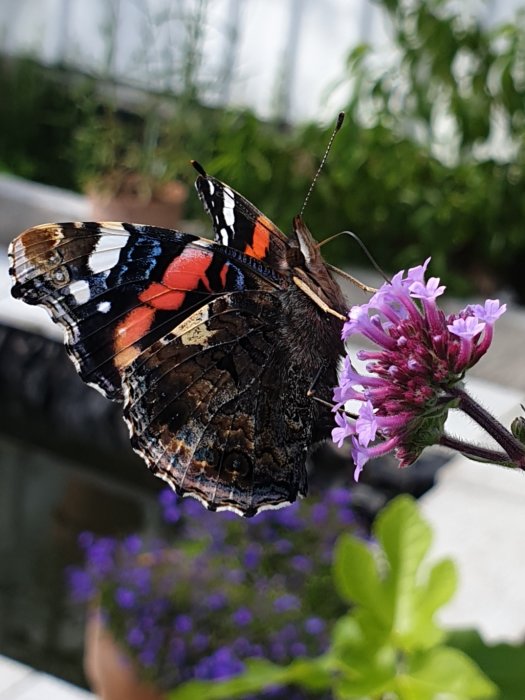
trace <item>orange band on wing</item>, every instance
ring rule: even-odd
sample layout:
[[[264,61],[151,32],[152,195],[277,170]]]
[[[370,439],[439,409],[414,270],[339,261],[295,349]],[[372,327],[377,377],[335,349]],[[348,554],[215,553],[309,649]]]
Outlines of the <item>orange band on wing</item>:
[[[245,251],[246,254],[257,259],[263,259],[266,255],[268,250],[270,233],[269,232],[268,227],[273,227],[273,225],[265,216],[259,216],[256,222],[253,234],[252,245],[248,245]]]
[[[130,311],[117,327],[115,337],[115,353],[121,353],[137,343],[149,332],[153,325],[156,311],[161,310],[171,310],[175,311],[181,308],[188,292],[196,291],[200,282],[211,293],[211,288],[206,273],[212,261],[212,255],[208,252],[191,249],[186,249],[168,265],[161,282],[153,282],[138,296],[143,305]],[[229,266],[226,262],[219,271],[219,277],[224,289]],[[137,346],[136,351],[140,352]]]
[[[176,258],[171,262],[163,276],[162,282],[168,287],[175,290],[192,291],[197,289],[199,282],[202,282],[207,289],[211,291],[206,274],[212,260],[212,255],[208,252],[187,248]]]
[[[154,282],[139,295],[139,299],[143,302],[148,304],[156,309],[163,310],[178,310],[182,305],[186,295],[186,291],[172,290],[159,282]]]
[[[154,309],[148,306],[139,306],[128,313],[122,321],[117,326],[115,337],[115,351],[118,353],[132,345],[142,338],[150,329],[153,323],[155,313]]]
[[[209,253],[192,249],[185,249],[182,254],[173,260],[167,268],[162,279],[162,283],[152,282],[139,296],[140,301],[158,310],[179,310],[183,304],[187,292],[196,291],[201,281],[206,289],[211,290],[206,273],[213,257]],[[221,281],[225,284],[225,272],[221,271]]]

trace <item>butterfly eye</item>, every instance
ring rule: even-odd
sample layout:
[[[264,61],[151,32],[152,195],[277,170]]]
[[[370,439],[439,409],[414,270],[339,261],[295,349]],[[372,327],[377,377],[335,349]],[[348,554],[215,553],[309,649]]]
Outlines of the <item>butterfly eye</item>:
[[[238,452],[231,452],[225,456],[223,463],[223,467],[226,472],[231,474],[235,478],[245,478],[250,474],[252,467],[251,461],[249,459],[245,454]]]

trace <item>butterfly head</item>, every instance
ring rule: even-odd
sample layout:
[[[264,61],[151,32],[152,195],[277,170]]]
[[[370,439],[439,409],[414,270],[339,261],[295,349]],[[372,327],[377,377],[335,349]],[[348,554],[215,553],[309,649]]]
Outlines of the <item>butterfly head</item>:
[[[345,303],[340,289],[330,273],[320,252],[319,245],[300,216],[295,216],[293,224],[293,232],[289,239],[289,247],[287,253],[287,263],[291,271],[319,297],[326,303],[337,311],[345,311]]]

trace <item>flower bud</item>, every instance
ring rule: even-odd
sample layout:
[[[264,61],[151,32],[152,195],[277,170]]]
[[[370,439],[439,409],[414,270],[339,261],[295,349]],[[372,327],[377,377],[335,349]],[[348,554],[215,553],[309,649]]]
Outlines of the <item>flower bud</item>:
[[[511,431],[514,436],[523,444],[525,444],[525,417],[519,416],[512,421],[511,427]]]

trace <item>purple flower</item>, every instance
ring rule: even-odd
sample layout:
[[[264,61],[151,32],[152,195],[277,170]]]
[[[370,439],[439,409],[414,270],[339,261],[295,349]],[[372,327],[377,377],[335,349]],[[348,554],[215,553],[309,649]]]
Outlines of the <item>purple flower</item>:
[[[300,528],[302,524],[298,512],[298,504],[296,503],[288,507],[270,511],[269,512],[272,519],[273,523],[289,530],[296,530]]]
[[[496,300],[487,300],[484,305],[469,307],[456,315],[445,316],[435,301],[445,290],[438,278],[425,279],[428,259],[423,266],[412,268],[406,275],[402,270],[376,292],[368,303],[351,309],[342,332],[343,339],[361,334],[374,343],[377,348],[359,351],[358,359],[366,363],[367,374],[359,373],[347,357],[338,386],[333,392],[337,410],[349,398],[363,402],[356,421],[350,421],[341,411],[336,413],[332,438],[339,446],[350,437],[356,480],[368,459],[394,451],[402,466],[410,465],[427,446],[438,443],[443,435],[445,421],[449,408],[455,404],[452,388],[461,381],[466,370],[473,366],[487,350],[492,340],[492,326],[506,309]]]
[[[291,652],[294,657],[303,656],[307,655],[307,649],[305,644],[301,642],[295,642],[291,645],[290,650]]]
[[[136,595],[134,591],[128,588],[124,587],[117,587],[115,594],[115,599],[120,608],[129,609],[133,607],[136,601]]]
[[[163,518],[167,523],[174,524],[180,520],[182,513],[180,498],[176,493],[169,488],[165,488],[160,493],[158,499],[163,512]]]
[[[410,293],[413,298],[418,298],[423,299],[434,300],[439,296],[443,294],[445,290],[445,286],[439,286],[440,278],[430,278],[426,284],[423,280],[413,282],[409,287]]]
[[[179,634],[185,634],[191,631],[193,627],[192,618],[188,615],[184,614],[180,614],[176,616],[174,623],[175,629]]]
[[[201,660],[195,668],[195,677],[205,679],[222,679],[231,677],[237,675],[243,671],[244,665],[233,652],[229,647],[222,647],[213,654]]]
[[[177,536],[171,541],[149,541],[134,534],[118,541],[84,533],[81,539],[88,564],[82,569],[68,571],[70,584],[81,599],[98,598],[105,612],[105,622],[143,678],[158,678],[166,684],[196,678],[210,679],[231,677],[242,671],[244,659],[252,657],[271,658],[287,664],[292,658],[324,652],[328,642],[321,618],[326,614],[328,622],[334,620],[341,606],[334,597],[326,594],[323,587],[329,576],[329,562],[336,537],[346,516],[352,513],[349,492],[343,488],[333,491],[321,502],[307,501],[282,511],[264,513],[262,517],[244,523],[237,518],[218,520],[195,503],[190,506],[168,489],[159,497],[164,511],[172,509],[177,513]],[[304,623],[309,610],[315,610],[320,622]],[[296,697],[282,688],[279,697]]]
[[[312,506],[311,511],[311,518],[312,522],[316,525],[320,525],[325,522],[329,515],[329,510],[325,503],[317,503]]]
[[[288,554],[293,548],[293,544],[287,539],[281,538],[275,542],[275,550],[280,554]]]
[[[151,576],[152,572],[149,567],[138,566],[134,566],[131,568],[126,570],[126,578],[128,585],[132,586],[135,590],[143,595],[147,594],[151,590],[152,584]]]
[[[241,607],[233,613],[232,618],[235,624],[240,626],[244,626],[249,625],[253,618],[252,612],[246,607]]]
[[[66,572],[67,577],[72,599],[77,602],[88,602],[94,597],[96,590],[91,576],[85,571],[76,567],[70,567]]]
[[[357,433],[359,443],[366,447],[375,439],[378,428],[378,423],[374,413],[374,408],[371,402],[368,401],[362,405],[359,411],[359,416],[355,423],[355,430]]]
[[[312,571],[313,565],[312,560],[308,557],[304,555],[295,555],[291,560],[291,564],[294,569],[302,573],[308,573]]]
[[[186,497],[180,502],[180,506],[184,515],[189,518],[201,518],[206,517],[207,513],[203,510],[203,506],[199,501],[192,497]]]
[[[129,631],[126,636],[126,638],[129,644],[134,647],[140,647],[144,641],[145,637],[143,630],[137,626],[133,626]]]
[[[209,635],[199,632],[197,632],[193,637],[191,641],[191,645],[194,650],[200,654],[206,649],[207,649],[210,643],[210,639]]]
[[[88,564],[94,568],[100,576],[107,576],[115,565],[115,555],[117,547],[117,540],[107,537],[103,537],[93,540],[86,553]]]
[[[332,429],[332,441],[337,444],[338,447],[342,447],[344,441],[349,437],[355,433],[355,428],[351,424],[344,413],[338,411],[335,415],[336,428]],[[346,397],[343,401],[347,401]]]
[[[253,569],[257,567],[260,563],[262,554],[262,550],[261,546],[257,543],[249,543],[246,548],[243,559],[245,567],[249,569]]]
[[[482,321],[490,325],[492,325],[506,312],[506,304],[500,304],[499,300],[486,300],[484,305],[474,305],[472,308],[473,313]]]
[[[186,645],[183,639],[177,637],[173,637],[170,641],[169,646],[169,660],[171,664],[179,665],[183,663],[185,659],[186,655]]]
[[[225,606],[227,602],[227,598],[225,594],[221,592],[214,592],[207,596],[204,602],[206,607],[213,611],[217,611],[221,609]]]
[[[281,613],[299,609],[300,607],[300,601],[295,595],[291,594],[284,594],[275,600],[274,605],[275,610]]]
[[[350,505],[351,501],[351,494],[349,489],[337,487],[332,487],[328,492],[328,500],[332,503],[337,506],[346,506]]]
[[[131,556],[137,555],[141,551],[143,547],[143,543],[141,538],[137,535],[130,535],[122,541],[122,548],[125,553]]]
[[[284,643],[280,641],[275,641],[271,644],[270,651],[270,656],[272,660],[279,662],[285,661],[287,656],[286,651],[286,647]]]
[[[140,651],[139,656],[140,663],[147,668],[152,667],[155,663],[157,656],[156,650],[152,648],[146,647]]]
[[[480,334],[484,329],[486,324],[478,320],[474,315],[466,318],[458,318],[453,321],[453,323],[447,326],[448,330],[453,334],[461,338],[464,338],[471,341],[475,336]]]
[[[318,617],[310,617],[305,621],[304,625],[305,629],[308,633],[312,635],[316,635],[320,634],[324,631],[326,627],[326,623],[322,619]]]

